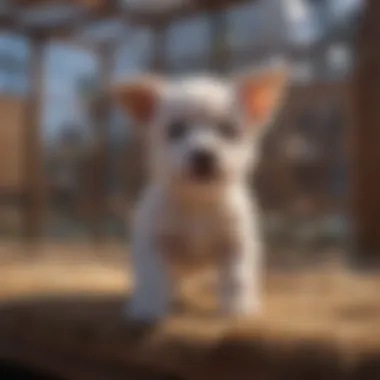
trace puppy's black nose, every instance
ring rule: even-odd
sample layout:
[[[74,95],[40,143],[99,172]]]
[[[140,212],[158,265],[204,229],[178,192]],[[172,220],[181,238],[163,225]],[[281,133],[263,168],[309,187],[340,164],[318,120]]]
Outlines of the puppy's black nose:
[[[200,149],[192,152],[190,157],[191,167],[192,174],[196,177],[200,179],[208,179],[214,176],[216,172],[216,168],[217,166],[215,154],[211,151],[204,149]]]

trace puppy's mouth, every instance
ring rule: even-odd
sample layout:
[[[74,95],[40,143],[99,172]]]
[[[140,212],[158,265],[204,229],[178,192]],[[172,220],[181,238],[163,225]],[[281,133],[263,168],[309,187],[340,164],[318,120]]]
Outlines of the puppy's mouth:
[[[207,184],[218,180],[220,176],[219,172],[217,168],[206,166],[192,166],[189,171],[189,175],[188,176],[191,181],[198,183],[203,183]]]

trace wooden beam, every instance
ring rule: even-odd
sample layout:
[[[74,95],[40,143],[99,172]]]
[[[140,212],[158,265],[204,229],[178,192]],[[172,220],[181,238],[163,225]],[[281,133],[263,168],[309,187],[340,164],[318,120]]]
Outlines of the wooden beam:
[[[104,0],[71,0],[71,3],[78,4],[78,7],[86,8],[85,15],[78,16],[63,24],[49,27],[39,27],[31,28],[30,32],[42,34],[46,37],[72,36],[75,31],[79,28],[97,21],[116,17],[129,23],[149,26],[153,26],[159,23],[168,23],[202,13],[208,12],[221,11],[229,7],[237,6],[252,0],[224,0],[220,1],[212,0],[195,0],[187,2],[183,5],[174,8],[165,12],[135,10],[131,8],[120,6],[119,2],[114,0],[102,1]],[[61,4],[65,2],[55,0],[18,0],[18,11],[22,13],[23,10],[34,8],[43,4],[48,5]],[[15,19],[9,23],[9,20],[3,23],[0,19],[0,28],[6,28],[11,29],[20,28],[25,29],[25,24]],[[93,5],[89,6],[90,2]]]
[[[95,8],[103,6],[107,3],[107,0],[16,0],[15,2],[18,6],[31,8],[32,7],[40,7],[42,6],[68,3],[74,5],[85,6],[93,8]]]
[[[117,19],[132,24],[151,25],[156,22],[157,17],[152,18],[152,15],[147,12],[133,11],[126,8],[121,8],[116,0],[109,1],[102,3],[102,6],[94,7],[87,7],[78,1],[78,14],[63,22],[58,22],[54,25],[48,26],[42,25],[31,25],[21,19],[24,12],[39,8],[43,9],[42,5],[36,6],[23,6],[13,7],[13,11],[0,17],[0,29],[12,31],[22,31],[26,34],[33,35],[37,34],[46,38],[61,38],[74,37],[78,29],[89,26],[94,23],[101,21],[105,21],[109,19]],[[60,4],[59,1],[52,1],[48,5]]]
[[[354,245],[355,251],[360,257],[361,261],[374,262],[380,263],[380,157],[379,153],[380,135],[380,118],[379,107],[380,85],[380,2],[376,0],[368,0],[359,36],[356,69],[354,80],[353,104],[354,108],[354,122],[352,128],[351,142],[352,156],[352,196],[354,231]]]
[[[35,39],[30,39],[30,46],[29,71],[29,90],[27,98],[25,121],[25,189],[26,199],[24,223],[25,236],[28,242],[36,241],[42,236],[43,222],[43,216],[45,208],[45,183],[43,157],[42,134],[42,114],[44,83],[44,50],[45,44],[43,40]]]
[[[109,86],[114,69],[114,54],[115,50],[113,44],[100,44],[97,50],[99,66],[99,80],[100,84],[99,95],[96,100],[95,109],[93,110],[94,132],[95,143],[94,145],[92,166],[91,187],[89,195],[91,198],[91,222],[93,237],[95,242],[103,242],[106,238],[106,225],[108,214],[108,177],[110,160],[109,147],[110,111],[111,111],[109,98],[106,94]]]

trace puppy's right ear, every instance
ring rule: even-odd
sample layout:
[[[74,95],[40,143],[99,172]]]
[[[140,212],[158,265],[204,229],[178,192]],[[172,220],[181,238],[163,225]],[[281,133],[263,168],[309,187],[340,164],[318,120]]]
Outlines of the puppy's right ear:
[[[145,76],[147,77],[141,77],[129,82],[126,82],[115,85],[111,88],[111,95],[127,114],[129,116],[133,119],[133,121],[139,124],[145,124],[151,122],[157,109],[162,88],[162,81],[158,78]]]

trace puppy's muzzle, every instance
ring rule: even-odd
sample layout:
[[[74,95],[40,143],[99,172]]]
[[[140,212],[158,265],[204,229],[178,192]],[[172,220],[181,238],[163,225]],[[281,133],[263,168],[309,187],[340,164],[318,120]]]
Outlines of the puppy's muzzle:
[[[199,149],[192,152],[190,156],[190,168],[191,176],[196,180],[203,181],[211,180],[216,177],[218,170],[217,159],[215,155],[212,151],[203,149]]]

